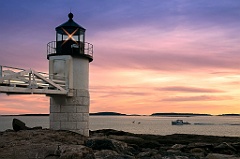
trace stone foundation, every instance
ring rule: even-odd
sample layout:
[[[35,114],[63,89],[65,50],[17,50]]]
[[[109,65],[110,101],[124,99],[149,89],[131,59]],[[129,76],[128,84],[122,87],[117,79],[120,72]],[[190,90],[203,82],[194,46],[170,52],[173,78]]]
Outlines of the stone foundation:
[[[51,96],[50,101],[50,129],[59,130],[68,130],[76,132],[81,134],[85,136],[89,136],[89,107],[90,103],[89,92],[88,90],[82,90],[78,89],[80,90],[74,90],[74,95],[73,97],[61,96]]]

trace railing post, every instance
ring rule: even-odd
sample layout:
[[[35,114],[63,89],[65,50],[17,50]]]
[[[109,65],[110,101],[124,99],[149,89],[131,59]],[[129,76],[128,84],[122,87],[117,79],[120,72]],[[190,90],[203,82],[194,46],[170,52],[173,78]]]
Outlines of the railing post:
[[[2,77],[2,66],[0,64],[0,77]]]

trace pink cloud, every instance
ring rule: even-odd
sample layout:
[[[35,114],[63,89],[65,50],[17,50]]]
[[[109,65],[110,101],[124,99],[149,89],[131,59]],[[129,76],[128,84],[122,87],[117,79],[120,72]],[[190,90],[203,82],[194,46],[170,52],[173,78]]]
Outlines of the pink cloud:
[[[171,71],[195,71],[196,69],[204,71],[204,70],[223,71],[239,71],[239,56],[238,51],[240,48],[238,44],[239,39],[235,39],[227,38],[227,35],[231,33],[231,30],[224,28],[218,28],[214,27],[206,28],[187,28],[191,26],[180,27],[174,30],[163,31],[155,28],[155,26],[141,26],[133,28],[125,28],[108,32],[100,33],[94,40],[96,48],[95,53],[95,62],[93,66],[111,69],[125,68],[148,69]]]
[[[233,98],[229,96],[214,96],[202,95],[200,96],[180,96],[165,98],[161,100],[164,101],[179,102],[194,101],[214,101],[229,100],[233,100]]]
[[[193,87],[183,86],[171,86],[167,87],[157,88],[157,90],[164,91],[171,91],[182,92],[197,93],[219,93],[224,92],[224,91],[216,89],[204,88]]]
[[[0,105],[0,114],[10,114],[29,113],[48,113],[49,111],[49,98],[46,97],[42,95],[12,95],[8,96],[4,95],[1,94],[0,97],[1,102]]]

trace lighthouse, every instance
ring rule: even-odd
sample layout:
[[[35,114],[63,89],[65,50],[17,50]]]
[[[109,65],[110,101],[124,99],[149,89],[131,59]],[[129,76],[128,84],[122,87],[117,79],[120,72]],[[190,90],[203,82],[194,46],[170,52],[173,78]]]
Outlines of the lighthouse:
[[[93,45],[85,41],[85,35],[86,29],[76,23],[73,19],[73,13],[68,13],[68,21],[55,28],[56,32],[56,40],[52,41],[47,44],[47,58],[49,61],[49,74],[47,73],[39,72],[32,69],[25,69],[0,65],[0,93],[15,94],[44,94],[50,97],[50,129],[59,130],[70,130],[81,134],[85,136],[89,136],[89,108],[90,104],[89,87],[89,63],[93,61]]]
[[[55,28],[56,32],[56,41],[52,41],[47,44],[47,58],[49,61],[49,79],[58,83],[67,91],[67,95],[55,94],[50,94],[50,129],[59,130],[68,130],[76,132],[81,134],[85,136],[89,136],[89,108],[90,104],[89,85],[89,63],[93,61],[93,45],[85,41],[85,35],[86,29],[76,23],[73,19],[73,14],[69,12],[68,17],[68,21],[60,25]]]

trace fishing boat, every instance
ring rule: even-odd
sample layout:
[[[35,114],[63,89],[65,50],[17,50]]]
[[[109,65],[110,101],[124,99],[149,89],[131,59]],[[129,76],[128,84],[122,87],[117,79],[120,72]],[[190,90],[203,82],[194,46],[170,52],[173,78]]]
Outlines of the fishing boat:
[[[174,120],[176,121],[172,121],[172,125],[190,125],[192,123],[186,122],[185,122],[182,120]]]

